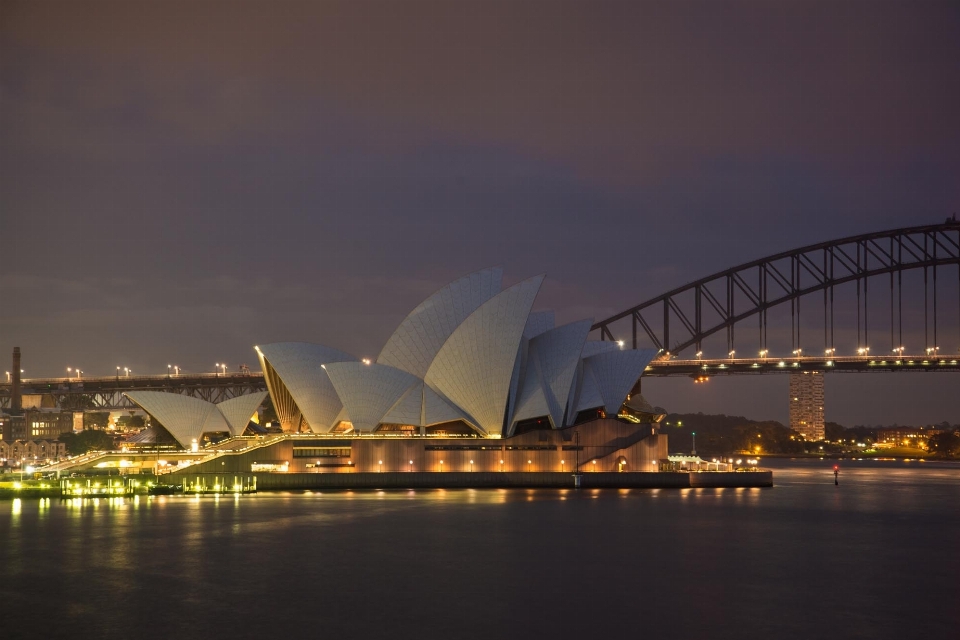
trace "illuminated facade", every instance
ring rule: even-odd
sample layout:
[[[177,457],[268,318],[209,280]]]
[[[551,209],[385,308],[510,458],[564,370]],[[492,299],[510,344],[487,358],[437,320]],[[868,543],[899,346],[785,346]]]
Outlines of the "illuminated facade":
[[[205,439],[214,436],[230,437],[242,435],[267,394],[263,392],[239,396],[229,400],[216,404],[200,399],[173,393],[146,391],[133,391],[124,394],[132,401],[158,421],[184,449],[196,449],[203,445]]]
[[[615,343],[587,341],[592,319],[555,327],[552,311],[530,313],[544,277],[535,276],[503,290],[501,269],[490,268],[466,276],[448,284],[415,308],[394,332],[375,360],[357,358],[334,348],[308,343],[276,343],[256,347],[269,392],[285,433],[344,434],[396,434],[491,438],[508,437],[538,428],[562,429],[576,423],[579,416],[600,410],[615,416],[656,351],[624,349]]]
[[[823,440],[825,436],[824,415],[824,377],[822,372],[816,371],[807,371],[800,373],[790,374],[789,388],[790,392],[790,428],[803,435],[806,440],[813,441]]]
[[[268,344],[255,347],[283,436],[241,438],[251,416],[267,393],[239,397],[218,405],[185,396],[160,392],[131,392],[126,395],[158,421],[185,448],[203,447],[206,440],[234,437],[211,447],[213,463],[199,462],[195,472],[316,473],[431,472],[549,472],[580,471],[658,471],[660,461],[667,458],[667,440],[656,425],[663,416],[630,392],[656,351],[624,349],[618,343],[587,341],[592,319],[556,326],[552,311],[530,312],[544,278],[540,275],[503,289],[500,269],[493,268],[465,276],[440,289],[412,311],[391,336],[375,359],[360,358],[325,345],[293,342]]]

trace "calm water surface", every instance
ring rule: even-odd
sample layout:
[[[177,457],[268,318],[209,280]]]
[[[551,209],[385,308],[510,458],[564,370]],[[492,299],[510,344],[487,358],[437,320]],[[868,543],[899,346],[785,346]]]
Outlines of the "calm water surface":
[[[960,638],[960,466],[927,462],[841,462],[841,487],[833,486],[832,461],[763,461],[776,472],[774,489],[583,491],[509,490],[263,494],[240,497],[162,497],[92,501],[0,501],[0,632],[3,638],[555,638],[639,637],[662,638],[861,638]]]

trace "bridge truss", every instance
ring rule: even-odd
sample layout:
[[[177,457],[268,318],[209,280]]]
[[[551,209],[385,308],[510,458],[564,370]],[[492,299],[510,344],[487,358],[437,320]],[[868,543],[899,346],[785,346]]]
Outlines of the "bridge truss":
[[[76,411],[119,410],[138,408],[123,394],[136,390],[161,391],[181,394],[215,403],[219,403],[242,395],[267,390],[261,373],[228,374],[210,374],[102,377],[81,379],[71,378],[27,379],[22,382],[22,395],[27,396],[39,396],[44,407]],[[10,384],[0,384],[0,408],[8,409],[10,405]]]
[[[940,336],[938,322],[938,280],[954,279],[952,266],[956,266],[956,280],[960,284],[960,221],[953,218],[942,224],[906,228],[855,236],[804,247],[757,260],[714,274],[670,291],[594,324],[591,330],[599,330],[601,340],[616,340],[614,330],[628,320],[632,324],[632,347],[638,348],[638,337],[644,335],[657,348],[672,356],[691,348],[699,354],[704,339],[719,332],[726,332],[728,353],[734,355],[736,326],[749,319],[756,318],[761,355],[767,352],[768,311],[774,307],[790,305],[791,345],[794,355],[801,355],[800,324],[801,301],[812,294],[822,294],[823,336],[825,352],[834,353],[834,293],[837,286],[855,282],[857,311],[857,344],[861,355],[869,343],[870,320],[869,305],[870,283],[889,287],[889,319],[891,350],[903,352],[903,272],[910,270],[923,270],[924,336],[926,353],[936,355]]]

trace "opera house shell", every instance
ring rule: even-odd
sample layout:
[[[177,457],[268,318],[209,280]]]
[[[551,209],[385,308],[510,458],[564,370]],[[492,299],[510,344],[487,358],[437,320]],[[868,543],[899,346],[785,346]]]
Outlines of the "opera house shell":
[[[555,327],[553,311],[531,312],[544,276],[536,276],[504,289],[500,268],[490,268],[465,276],[440,289],[414,309],[396,329],[375,360],[361,360],[335,348],[317,344],[288,342],[256,346],[268,390],[284,431],[289,433],[475,436],[489,438],[507,437],[536,428],[562,429],[583,420],[583,416],[616,416],[634,385],[657,351],[626,349],[616,343],[587,340],[592,320],[583,320]],[[129,396],[167,425],[163,417],[148,407],[148,398]],[[206,420],[218,420],[212,410]]]

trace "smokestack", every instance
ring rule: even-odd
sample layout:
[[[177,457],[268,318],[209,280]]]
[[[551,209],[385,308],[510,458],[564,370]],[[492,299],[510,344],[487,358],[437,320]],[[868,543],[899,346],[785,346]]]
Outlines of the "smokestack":
[[[14,347],[13,354],[13,362],[11,396],[11,415],[19,415],[22,409],[21,386],[21,355],[19,347]]]

